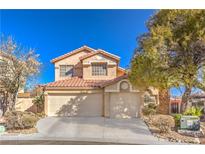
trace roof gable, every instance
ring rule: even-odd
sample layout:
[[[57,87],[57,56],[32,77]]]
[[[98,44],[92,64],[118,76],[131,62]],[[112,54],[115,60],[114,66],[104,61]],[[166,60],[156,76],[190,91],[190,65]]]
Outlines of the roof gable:
[[[95,51],[96,50],[87,46],[83,46],[79,48],[65,54],[56,58],[52,59],[51,62],[54,63],[61,60],[71,56],[80,52],[84,51],[85,50],[91,52],[89,53],[94,53]]]
[[[80,60],[82,60],[92,57],[96,55],[101,54],[105,56],[109,57],[118,61],[120,60],[120,57],[113,54],[107,52],[101,49],[99,49],[95,52],[93,52],[84,56],[80,57]]]

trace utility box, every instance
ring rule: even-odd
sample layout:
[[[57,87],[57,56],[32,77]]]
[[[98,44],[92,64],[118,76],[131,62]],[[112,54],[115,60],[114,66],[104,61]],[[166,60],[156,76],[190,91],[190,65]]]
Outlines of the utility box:
[[[5,132],[6,129],[4,125],[0,125],[0,134]]]
[[[0,117],[0,134],[4,133],[6,130],[5,124],[6,122],[4,118]]]
[[[196,131],[200,130],[200,118],[196,116],[182,116],[180,120],[180,127],[181,129],[192,130]]]

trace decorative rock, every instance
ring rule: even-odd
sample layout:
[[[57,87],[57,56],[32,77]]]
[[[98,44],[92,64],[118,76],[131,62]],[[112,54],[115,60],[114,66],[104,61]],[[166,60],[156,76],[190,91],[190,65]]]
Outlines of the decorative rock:
[[[204,135],[202,130],[200,129],[199,131],[195,131],[189,130],[178,129],[178,133],[184,135],[195,137],[203,137]]]
[[[4,124],[6,122],[5,119],[6,118],[0,117],[0,124]]]

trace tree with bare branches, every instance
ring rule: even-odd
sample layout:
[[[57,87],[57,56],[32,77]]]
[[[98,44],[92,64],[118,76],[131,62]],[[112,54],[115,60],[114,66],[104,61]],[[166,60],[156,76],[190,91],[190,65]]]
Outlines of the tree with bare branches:
[[[4,113],[7,109],[10,110],[14,110],[18,92],[20,89],[24,87],[27,81],[35,76],[39,73],[40,63],[38,60],[39,55],[35,54],[34,50],[32,49],[27,49],[16,43],[11,37],[5,38],[2,37],[0,40],[0,80],[1,86],[4,91],[5,101],[1,101],[5,104],[1,105],[4,107]]]

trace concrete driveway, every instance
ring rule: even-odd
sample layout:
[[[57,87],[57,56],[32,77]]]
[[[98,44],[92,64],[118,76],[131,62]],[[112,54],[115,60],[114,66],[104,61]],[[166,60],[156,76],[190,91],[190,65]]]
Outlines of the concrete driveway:
[[[159,140],[151,134],[148,128],[144,122],[140,119],[109,119],[101,117],[95,118],[87,118],[71,117],[73,118],[67,117],[47,117],[40,120],[37,124],[37,128],[39,133],[47,138],[52,138],[65,140],[78,141],[84,141],[107,142],[117,143],[134,144],[170,144],[170,142]]]

